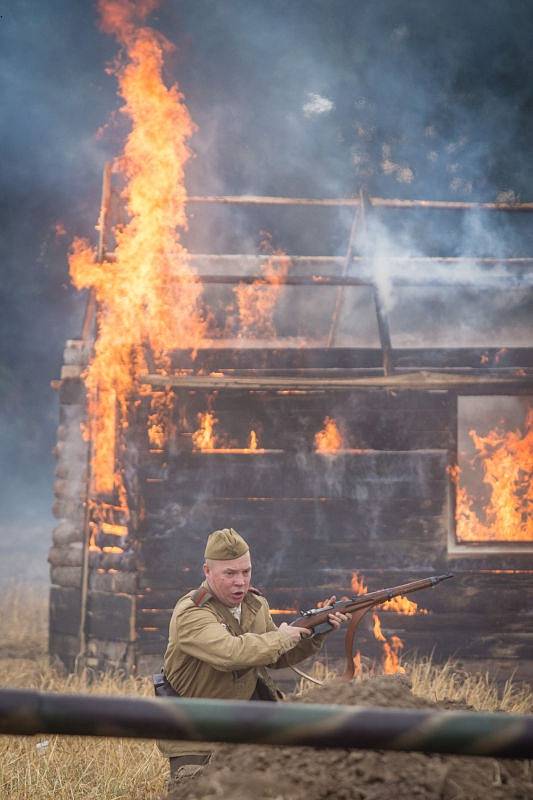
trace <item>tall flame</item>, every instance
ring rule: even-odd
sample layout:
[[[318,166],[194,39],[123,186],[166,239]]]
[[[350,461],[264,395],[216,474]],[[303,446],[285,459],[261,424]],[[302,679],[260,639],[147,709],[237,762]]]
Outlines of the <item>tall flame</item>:
[[[132,124],[123,153],[113,168],[124,177],[125,185],[122,194],[129,217],[125,225],[114,229],[116,244],[113,263],[97,263],[94,251],[86,241],[75,239],[70,258],[70,274],[77,289],[89,288],[94,291],[98,306],[98,332],[93,359],[86,374],[94,458],[93,471],[96,492],[109,492],[121,480],[109,469],[113,460],[109,451],[115,436],[114,417],[109,412],[115,400],[123,420],[127,418],[127,396],[136,385],[137,376],[145,369],[145,348],[150,347],[156,360],[161,360],[164,352],[176,347],[196,346],[206,330],[199,311],[201,284],[179,280],[190,278],[193,273],[187,262],[187,255],[176,229],[186,230],[184,167],[191,155],[188,142],[195,128],[178,87],[165,85],[162,74],[164,56],[173,47],[163,35],[141,24],[157,4],[156,0],[99,0],[102,30],[115,36],[123,48],[123,57],[112,69],[118,80],[120,94],[125,101],[121,111]]]
[[[457,487],[456,503],[457,537],[459,541],[533,541],[533,516],[531,512],[533,501],[533,409],[529,409],[525,423],[525,432],[518,430],[504,432],[495,428],[485,436],[478,435],[474,430],[468,431],[477,452],[472,464],[481,470],[482,481],[489,490],[489,499],[484,505],[482,519],[474,508],[481,503],[471,496],[461,482],[461,468],[454,466],[448,470]]]
[[[321,453],[332,453],[341,449],[343,444],[342,436],[334,419],[328,416],[324,420],[324,428],[315,434],[315,451]]]

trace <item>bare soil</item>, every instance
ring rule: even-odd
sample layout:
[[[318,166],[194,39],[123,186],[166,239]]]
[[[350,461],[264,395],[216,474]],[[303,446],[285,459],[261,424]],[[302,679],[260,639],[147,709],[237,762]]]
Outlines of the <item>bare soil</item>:
[[[430,755],[420,753],[343,750],[246,745],[226,745],[217,747],[211,762],[196,778],[186,780],[172,788],[168,800],[435,800],[533,800],[533,771],[531,762],[467,757]],[[305,702],[407,708],[419,707],[458,710],[469,707],[455,702],[432,703],[412,694],[409,682],[404,676],[384,676],[348,684],[335,681],[314,689],[302,697],[290,698],[294,702]]]

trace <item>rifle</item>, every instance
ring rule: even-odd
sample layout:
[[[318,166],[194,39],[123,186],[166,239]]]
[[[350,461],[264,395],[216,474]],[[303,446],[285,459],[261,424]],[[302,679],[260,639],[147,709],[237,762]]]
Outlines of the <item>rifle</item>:
[[[306,611],[301,611],[299,616],[290,623],[291,626],[306,628],[314,634],[326,633],[334,629],[328,620],[329,614],[334,612],[351,613],[351,619],[346,634],[345,642],[346,668],[342,678],[349,681],[354,675],[353,646],[356,629],[367,612],[372,608],[388,601],[399,595],[407,595],[426,588],[432,588],[442,581],[453,577],[452,573],[413,581],[397,586],[342,599],[328,606],[313,608]]]

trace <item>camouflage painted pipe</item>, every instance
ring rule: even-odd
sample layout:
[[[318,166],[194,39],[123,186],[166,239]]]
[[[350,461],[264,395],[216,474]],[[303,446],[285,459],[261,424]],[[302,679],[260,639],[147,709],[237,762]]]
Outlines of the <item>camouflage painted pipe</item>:
[[[500,713],[445,712],[421,709],[399,709],[289,703],[264,703],[199,699],[159,699],[55,694],[21,690],[0,690],[0,733],[16,735],[49,734],[150,738],[323,747],[415,751],[533,759],[533,715],[515,715]]]

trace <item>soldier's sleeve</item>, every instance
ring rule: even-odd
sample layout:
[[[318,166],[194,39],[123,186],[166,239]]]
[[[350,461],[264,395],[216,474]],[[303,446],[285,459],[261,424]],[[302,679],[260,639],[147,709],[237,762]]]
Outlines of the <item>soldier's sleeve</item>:
[[[326,634],[318,634],[314,636],[302,638],[298,644],[289,651],[281,655],[276,661],[269,664],[270,668],[278,669],[290,666],[298,663],[318,653],[322,647]],[[263,596],[264,612],[266,615],[266,627],[268,631],[277,631],[278,629],[273,620],[270,614],[268,603]]]
[[[262,634],[246,633],[236,636],[230,633],[224,624],[207,608],[191,606],[178,615],[175,620],[177,638],[181,650],[191,656],[207,663],[221,671],[227,671],[256,666],[264,666],[278,660],[283,654],[293,647],[293,643],[288,635],[275,628]]]

